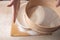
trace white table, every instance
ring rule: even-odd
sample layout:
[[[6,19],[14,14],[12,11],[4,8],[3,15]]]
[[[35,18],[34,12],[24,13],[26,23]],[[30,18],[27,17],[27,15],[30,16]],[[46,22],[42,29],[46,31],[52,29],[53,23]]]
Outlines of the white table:
[[[7,7],[7,6],[9,3],[9,1],[0,1],[0,40],[60,40],[60,30],[57,31],[52,35],[39,36],[34,36],[22,37],[11,37],[10,34],[11,30],[11,26],[13,14],[13,8],[11,7]]]

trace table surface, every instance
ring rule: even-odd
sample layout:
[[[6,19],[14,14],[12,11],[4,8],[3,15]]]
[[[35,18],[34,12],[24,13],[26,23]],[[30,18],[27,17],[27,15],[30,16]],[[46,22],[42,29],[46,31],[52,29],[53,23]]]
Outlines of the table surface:
[[[11,30],[11,26],[13,14],[13,7],[7,7],[7,5],[11,2],[9,1],[0,1],[0,40],[60,40],[60,30],[59,30],[55,32],[54,33],[53,35],[49,35],[39,36],[33,36],[21,37],[14,37],[10,36],[11,34],[10,35]],[[25,1],[24,0],[24,2],[25,2]]]

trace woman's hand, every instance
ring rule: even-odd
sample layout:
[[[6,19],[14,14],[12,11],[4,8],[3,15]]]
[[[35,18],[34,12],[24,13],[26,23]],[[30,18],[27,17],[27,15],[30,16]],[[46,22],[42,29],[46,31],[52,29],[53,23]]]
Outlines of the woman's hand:
[[[59,7],[60,5],[60,0],[57,0],[57,5],[55,6]]]
[[[10,7],[13,5],[14,11],[14,13],[13,22],[17,21],[16,20],[16,19],[20,6],[20,0],[14,0],[7,6]]]

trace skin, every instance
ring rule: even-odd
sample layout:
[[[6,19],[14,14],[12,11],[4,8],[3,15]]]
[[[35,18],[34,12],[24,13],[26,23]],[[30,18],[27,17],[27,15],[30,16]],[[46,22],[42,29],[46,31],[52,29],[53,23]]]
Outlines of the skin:
[[[57,0],[57,2],[56,6],[59,7],[60,5],[60,0]]]
[[[10,7],[13,5],[14,10],[14,14],[13,21],[15,23],[18,11],[19,11],[20,5],[20,0],[14,0],[11,2],[12,3],[7,6]]]
[[[14,0],[11,2],[12,3],[7,6],[10,7],[13,5],[14,9],[14,15],[13,22],[15,23],[18,11],[19,11],[20,5],[20,0]],[[59,7],[60,5],[60,0],[57,0],[56,8],[57,7]]]

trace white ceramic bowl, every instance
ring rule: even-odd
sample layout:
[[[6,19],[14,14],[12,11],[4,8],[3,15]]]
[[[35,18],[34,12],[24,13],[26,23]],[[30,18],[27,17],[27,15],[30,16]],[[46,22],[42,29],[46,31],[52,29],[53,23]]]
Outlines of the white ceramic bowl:
[[[39,6],[35,8],[37,9],[35,10],[30,18],[30,20],[31,20],[35,23],[40,25],[49,26],[51,27],[60,25],[60,20],[59,22],[60,19],[58,15],[57,16],[56,12],[51,9],[46,7]],[[20,10],[17,17],[16,24],[18,25],[18,29],[22,32],[26,32],[30,34],[31,35],[38,35],[38,33],[32,30],[29,30],[28,31],[24,28],[28,28],[29,29],[29,26],[26,22],[25,18],[24,18],[26,14],[26,9],[25,11],[26,5],[28,2],[24,3],[22,3],[20,9]]]

